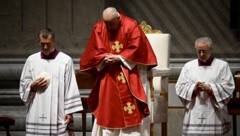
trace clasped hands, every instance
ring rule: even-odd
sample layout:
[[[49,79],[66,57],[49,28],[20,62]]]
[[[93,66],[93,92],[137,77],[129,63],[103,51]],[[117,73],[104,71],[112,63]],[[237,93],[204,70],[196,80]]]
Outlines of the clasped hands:
[[[105,65],[109,65],[114,64],[120,62],[120,59],[118,55],[110,54],[108,55],[106,55],[103,60],[103,64]]]
[[[208,93],[210,93],[211,89],[211,86],[209,84],[202,82],[197,82],[195,88],[195,89],[197,92],[204,91]]]

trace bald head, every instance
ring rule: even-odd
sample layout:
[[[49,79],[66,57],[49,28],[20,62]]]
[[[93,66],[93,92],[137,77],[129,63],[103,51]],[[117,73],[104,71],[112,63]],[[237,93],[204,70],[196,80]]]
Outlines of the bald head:
[[[110,7],[106,8],[103,12],[103,20],[106,25],[106,27],[108,30],[109,31],[116,31],[118,28],[120,23],[119,22],[119,16],[120,16],[116,9],[113,7]]]
[[[104,22],[105,21],[108,22],[113,20],[114,19],[118,18],[119,17],[119,13],[117,12],[116,8],[112,7],[110,7],[106,8],[103,12],[102,17]]]

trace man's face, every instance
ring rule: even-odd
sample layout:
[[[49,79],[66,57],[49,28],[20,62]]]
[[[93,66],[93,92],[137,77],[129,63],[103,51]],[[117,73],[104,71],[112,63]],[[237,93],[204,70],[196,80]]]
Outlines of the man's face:
[[[198,43],[198,45],[196,47],[196,51],[199,59],[205,62],[211,55],[212,48],[207,45],[207,43]]]
[[[110,21],[105,21],[106,26],[109,31],[111,32],[117,30],[119,26],[119,19],[117,18],[115,18]]]
[[[54,47],[54,39],[50,34],[46,39],[44,38],[40,35],[39,38],[39,44],[41,47],[42,52],[47,55],[51,53],[53,51]]]

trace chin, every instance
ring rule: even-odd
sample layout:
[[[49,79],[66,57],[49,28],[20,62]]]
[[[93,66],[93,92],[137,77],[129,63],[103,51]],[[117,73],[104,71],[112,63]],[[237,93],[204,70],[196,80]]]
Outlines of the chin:
[[[43,54],[48,55],[51,53],[45,52],[43,52]]]

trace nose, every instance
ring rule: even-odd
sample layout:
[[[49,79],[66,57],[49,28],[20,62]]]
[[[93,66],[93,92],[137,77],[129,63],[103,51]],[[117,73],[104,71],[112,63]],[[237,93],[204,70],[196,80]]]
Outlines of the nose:
[[[46,44],[44,44],[43,47],[45,50],[48,49],[48,45]]]
[[[205,53],[201,51],[200,54],[202,56],[206,55],[205,54]]]

